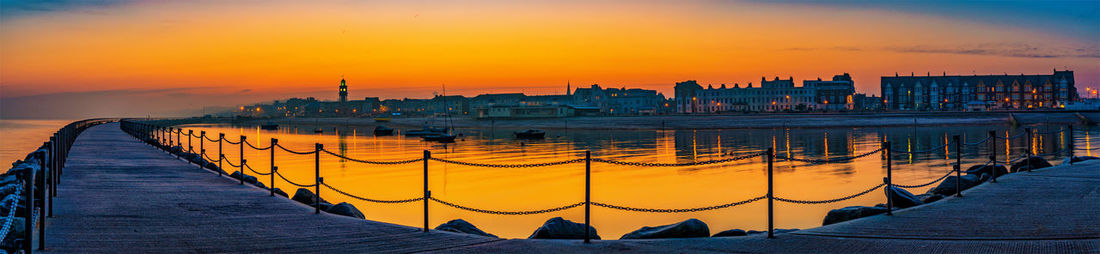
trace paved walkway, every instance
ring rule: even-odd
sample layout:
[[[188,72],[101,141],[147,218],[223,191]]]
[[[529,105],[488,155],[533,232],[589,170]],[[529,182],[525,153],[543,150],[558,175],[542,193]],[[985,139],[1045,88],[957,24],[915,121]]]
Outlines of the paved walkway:
[[[1004,176],[995,184],[984,184],[964,192],[964,198],[949,198],[932,204],[899,211],[893,216],[876,216],[777,236],[774,240],[761,236],[657,240],[598,241],[586,245],[579,241],[514,239],[502,240],[442,232],[421,233],[415,228],[325,214],[314,215],[311,208],[283,198],[272,198],[260,189],[239,185],[233,181],[174,158],[139,142],[120,131],[116,123],[92,128],[79,137],[73,148],[55,203],[55,217],[48,221],[47,250],[61,252],[419,252],[425,251],[478,253],[493,252],[585,253],[622,251],[664,253],[694,252],[869,253],[929,252],[948,253],[1066,252],[1071,253],[1100,253],[1100,160]]]

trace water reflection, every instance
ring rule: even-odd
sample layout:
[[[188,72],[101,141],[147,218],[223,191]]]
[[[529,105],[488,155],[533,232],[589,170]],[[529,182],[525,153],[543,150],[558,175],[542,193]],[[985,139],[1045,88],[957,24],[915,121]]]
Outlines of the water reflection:
[[[988,137],[991,130],[1003,138],[1024,132],[1022,128],[984,126],[795,129],[619,130],[548,130],[546,140],[518,140],[511,138],[514,128],[458,129],[462,136],[453,144],[432,143],[401,135],[373,137],[373,126],[333,126],[283,125],[276,131],[259,130],[258,126],[194,125],[186,127],[207,132],[208,136],[226,132],[228,138],[244,135],[257,147],[265,147],[271,138],[279,138],[279,144],[295,151],[312,151],[316,142],[341,155],[363,160],[392,161],[423,157],[423,150],[430,150],[434,158],[485,163],[529,163],[559,161],[583,157],[585,150],[592,150],[593,157],[625,161],[679,163],[730,158],[774,147],[779,155],[818,159],[854,156],[879,149],[884,141],[890,141],[895,152],[893,170],[896,184],[917,184],[936,179],[951,169],[957,155],[954,145],[938,149],[957,135],[965,142],[977,142]],[[721,204],[762,195],[766,189],[766,158],[758,157],[723,164],[662,168],[593,164],[593,201],[645,208],[688,208]],[[482,168],[430,162],[428,175],[433,197],[477,208],[513,211],[543,209],[582,201],[584,196],[584,164],[572,164],[538,168]],[[794,199],[830,199],[851,194],[881,183],[885,174],[884,155],[879,154],[842,163],[818,164],[784,161],[775,163],[776,195]],[[402,199],[420,197],[423,186],[423,164],[385,165],[362,164],[325,155],[320,162],[321,175],[327,184],[358,195],[380,199]],[[641,226],[667,224],[690,218],[702,219],[715,231],[737,228],[758,230],[766,227],[764,201],[728,209],[684,214],[652,214],[593,208],[593,223],[605,239],[614,239]],[[1062,126],[1034,126],[1041,135],[1032,136],[1030,148],[1026,137],[1010,140],[990,139],[994,142],[962,148],[963,166],[985,163],[991,150],[997,152],[998,159],[1017,158],[1031,149],[1051,160],[1063,158],[1071,147],[1093,147],[1089,137],[1097,135],[1097,127],[1079,127],[1072,134]],[[525,216],[506,216],[472,213],[432,203],[430,216],[432,226],[460,217],[491,233],[510,238],[526,237],[547,218],[559,216],[576,221],[583,220],[583,209]],[[879,191],[850,200],[826,205],[797,205],[777,203],[776,225],[783,228],[817,227],[828,210],[851,205],[872,205],[885,202]],[[394,205],[368,203],[323,190],[324,198],[333,202],[351,202],[361,209],[369,219],[412,226],[423,225],[420,203]],[[314,157],[275,151],[276,164],[284,175],[296,182],[313,183]],[[271,152],[246,149],[244,155],[254,169],[267,173]],[[225,144],[227,158],[238,161],[238,147]],[[276,178],[275,185],[293,194],[294,187]],[[206,144],[214,159],[218,150]],[[926,153],[914,154],[899,153],[930,150]],[[911,190],[923,194],[927,187]],[[321,127],[325,133],[312,132]]]

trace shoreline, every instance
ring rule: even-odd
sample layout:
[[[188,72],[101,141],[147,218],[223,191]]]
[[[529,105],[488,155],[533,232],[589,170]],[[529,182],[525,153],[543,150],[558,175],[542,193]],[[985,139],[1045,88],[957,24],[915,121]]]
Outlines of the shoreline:
[[[1007,112],[949,112],[947,113],[881,113],[859,114],[780,114],[690,115],[627,116],[550,118],[530,119],[474,119],[466,117],[451,118],[450,123],[457,128],[512,128],[612,130],[714,129],[824,128],[887,127],[914,126],[948,126],[1014,124],[1020,125],[1035,124],[1078,124],[1086,121],[1081,114],[1074,112],[1011,113]],[[234,122],[261,124],[266,123],[339,125],[356,126],[376,126],[381,125],[418,128],[436,122],[435,126],[443,126],[444,118],[421,117],[395,118],[388,122],[376,122],[371,118],[352,118],[306,118],[252,119]],[[1096,122],[1090,117],[1086,117],[1090,121]]]

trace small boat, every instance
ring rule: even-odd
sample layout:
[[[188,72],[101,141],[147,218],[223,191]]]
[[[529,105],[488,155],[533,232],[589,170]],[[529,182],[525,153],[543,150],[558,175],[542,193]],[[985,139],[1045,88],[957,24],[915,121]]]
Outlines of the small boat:
[[[434,141],[444,143],[454,143],[456,136],[447,134],[437,134],[433,135],[428,135],[422,136],[423,140],[426,141]]]
[[[438,128],[431,128],[426,126],[422,129],[418,130],[408,130],[403,133],[407,136],[418,136],[435,135],[446,134],[446,129]]]
[[[384,136],[393,135],[394,129],[385,126],[379,125],[381,126],[377,126],[374,130],[374,135],[377,136]]]
[[[391,120],[391,118],[385,117],[377,117],[373,119],[377,122],[390,122]]]
[[[515,137],[518,139],[541,139],[545,138],[545,132],[541,130],[533,129],[529,129],[524,131],[518,132],[514,132]]]
[[[316,128],[318,129],[314,129],[314,133],[322,133],[324,132],[322,128]]]
[[[278,124],[270,123],[271,122],[260,125],[260,128],[266,130],[277,130],[279,125]]]

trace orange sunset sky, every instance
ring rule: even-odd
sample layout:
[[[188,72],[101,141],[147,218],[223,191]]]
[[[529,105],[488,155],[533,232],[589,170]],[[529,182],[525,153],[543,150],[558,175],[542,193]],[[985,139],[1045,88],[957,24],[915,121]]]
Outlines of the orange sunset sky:
[[[1050,74],[1054,68],[1075,70],[1078,89],[1100,87],[1100,0],[1040,2],[1002,1],[963,2],[953,1],[904,2],[900,1],[773,2],[759,1],[87,1],[39,3],[3,0],[0,6],[0,100],[3,118],[73,118],[95,116],[167,116],[199,113],[206,109],[296,97],[336,98],[336,88],[342,75],[349,81],[351,97],[428,98],[445,83],[449,94],[473,95],[499,92],[564,93],[567,81],[575,87],[594,84],[656,89],[671,97],[674,82],[693,79],[705,84],[759,83],[760,76],[805,79],[827,78],[845,72],[853,74],[858,93],[879,94],[879,76],[896,74]]]

